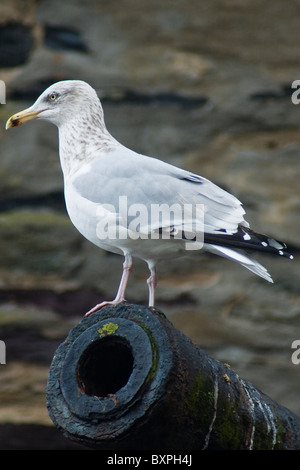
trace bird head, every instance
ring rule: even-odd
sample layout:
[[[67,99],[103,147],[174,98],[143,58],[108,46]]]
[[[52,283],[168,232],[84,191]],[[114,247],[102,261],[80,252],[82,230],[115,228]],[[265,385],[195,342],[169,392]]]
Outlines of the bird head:
[[[36,119],[40,119],[48,121],[59,127],[63,124],[71,121],[74,117],[76,118],[96,106],[101,107],[100,102],[94,89],[84,81],[76,80],[64,80],[56,83],[47,88],[38,98],[32,106],[11,116],[7,121],[6,125],[6,129],[13,127],[19,126],[28,121]]]

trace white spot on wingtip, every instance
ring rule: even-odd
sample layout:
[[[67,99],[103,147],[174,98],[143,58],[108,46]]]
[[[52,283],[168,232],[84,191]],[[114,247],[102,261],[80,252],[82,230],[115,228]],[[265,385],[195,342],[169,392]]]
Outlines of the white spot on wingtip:
[[[251,240],[251,236],[249,234],[245,233],[243,236],[243,239],[246,240]]]
[[[263,241],[260,243],[265,247],[269,246],[267,245],[269,244]]]

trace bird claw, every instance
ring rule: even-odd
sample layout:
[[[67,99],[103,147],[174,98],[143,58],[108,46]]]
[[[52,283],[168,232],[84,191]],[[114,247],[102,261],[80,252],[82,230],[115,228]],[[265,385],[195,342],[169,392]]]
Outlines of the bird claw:
[[[108,305],[112,305],[115,306],[120,303],[126,300],[122,298],[123,299],[116,299],[112,301],[104,301],[98,304],[90,310],[83,316],[86,317],[87,317],[93,313],[94,313],[104,307]]]

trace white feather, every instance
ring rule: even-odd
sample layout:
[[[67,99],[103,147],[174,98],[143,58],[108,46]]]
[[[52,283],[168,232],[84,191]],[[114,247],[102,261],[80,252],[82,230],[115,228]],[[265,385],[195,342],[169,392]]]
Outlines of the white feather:
[[[263,278],[269,282],[273,283],[272,278],[264,266],[263,267],[260,263],[253,259],[248,257],[241,253],[226,247],[221,246],[204,244],[204,249],[207,251],[237,262],[254,273]]]

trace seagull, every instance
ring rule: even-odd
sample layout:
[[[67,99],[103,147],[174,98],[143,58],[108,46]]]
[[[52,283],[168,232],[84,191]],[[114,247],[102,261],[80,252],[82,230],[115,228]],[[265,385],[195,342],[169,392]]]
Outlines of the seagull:
[[[149,307],[154,307],[157,281],[156,266],[159,260],[175,258],[200,252],[207,252],[222,256],[238,263],[269,282],[274,282],[267,270],[257,261],[248,255],[248,251],[259,251],[293,259],[285,244],[267,236],[253,231],[244,217],[245,212],[240,201],[236,197],[202,176],[167,163],[155,158],[137,153],[118,142],[106,128],[102,106],[95,90],[86,82],[79,80],[64,80],[53,84],[40,95],[32,106],[11,116],[6,123],[6,129],[20,125],[34,119],[46,120],[57,126],[59,135],[59,153],[64,182],[64,193],[67,212],[73,224],[84,237],[102,249],[122,255],[124,259],[122,277],[114,300],[101,302],[87,312],[86,317],[108,304],[115,305],[125,300],[125,291],[133,266],[133,258],[143,259],[148,265],[150,276],[147,280],[149,293]]]

